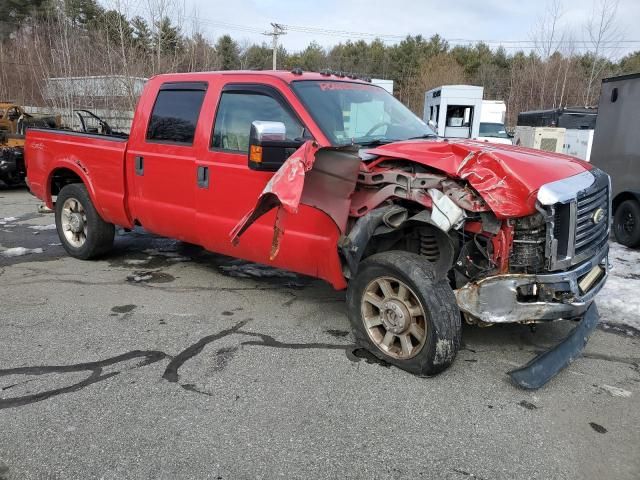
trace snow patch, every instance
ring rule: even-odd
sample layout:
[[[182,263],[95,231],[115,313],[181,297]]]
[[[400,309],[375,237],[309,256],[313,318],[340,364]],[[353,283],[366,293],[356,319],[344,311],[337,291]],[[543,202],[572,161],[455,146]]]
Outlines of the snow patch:
[[[50,224],[48,225],[39,225],[29,226],[30,229],[39,230],[39,231],[50,230],[54,230],[56,229],[56,225],[54,224]]]
[[[22,256],[30,254],[39,253],[43,253],[43,248],[37,248],[31,249],[23,247],[15,247],[9,248],[4,250],[0,252],[0,255],[7,257],[15,257]]]
[[[613,324],[623,324],[640,331],[640,251],[627,248],[615,242],[610,242],[609,261],[612,265],[606,284],[596,297],[596,301],[603,322]]]
[[[149,263],[152,258],[153,257],[149,257],[146,259],[128,259],[124,260],[124,263],[130,265],[143,265]]]
[[[151,256],[160,256],[165,257],[168,261],[179,262],[188,262],[192,259],[185,257],[178,253],[174,251],[155,249],[157,248],[144,249],[143,252]]]
[[[632,392],[614,386],[604,385],[604,384],[599,387],[611,395],[615,397],[622,397],[627,398],[631,396]]]
[[[150,280],[154,277],[153,276],[151,272],[143,272],[143,273],[131,275],[127,277],[127,280],[130,281],[137,283],[146,281]]]
[[[1,220],[3,220],[3,222],[12,222],[18,220],[18,218],[16,217],[5,217]]]

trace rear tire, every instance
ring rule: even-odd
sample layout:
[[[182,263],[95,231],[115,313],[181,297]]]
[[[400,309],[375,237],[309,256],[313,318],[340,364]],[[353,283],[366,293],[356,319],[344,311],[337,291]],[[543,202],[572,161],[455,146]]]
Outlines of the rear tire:
[[[62,245],[70,256],[84,260],[95,258],[108,252],[112,249],[115,233],[114,225],[106,222],[100,217],[95,209],[85,186],[79,183],[65,185],[57,196],[55,208],[55,218],[57,231]]]
[[[635,200],[626,200],[617,207],[615,212],[613,225],[614,233],[617,242],[631,248],[635,248],[640,246],[640,203]]]
[[[459,349],[461,340],[461,328],[460,313],[453,291],[445,278],[437,279],[429,262],[419,255],[402,251],[390,251],[370,256],[362,262],[355,277],[350,282],[347,294],[348,313],[357,344],[365,348],[378,358],[409,372],[422,376],[435,375],[451,365]]]

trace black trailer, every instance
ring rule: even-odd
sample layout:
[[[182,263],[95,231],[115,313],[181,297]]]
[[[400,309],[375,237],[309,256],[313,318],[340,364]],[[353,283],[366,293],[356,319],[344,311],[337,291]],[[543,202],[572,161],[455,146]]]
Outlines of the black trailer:
[[[518,114],[517,123],[518,126],[542,127],[554,127],[570,129],[594,129],[598,112],[597,108],[581,107],[565,107],[556,109],[540,110],[522,112]]]
[[[622,244],[631,247],[640,247],[640,73],[603,79],[591,157],[591,162],[604,170],[611,176],[612,186],[612,203],[614,219],[612,228],[617,241]]]

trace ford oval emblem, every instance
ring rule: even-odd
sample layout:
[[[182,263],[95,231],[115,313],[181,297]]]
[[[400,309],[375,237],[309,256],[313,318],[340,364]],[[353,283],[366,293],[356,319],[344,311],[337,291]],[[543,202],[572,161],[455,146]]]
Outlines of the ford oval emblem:
[[[602,222],[604,220],[605,216],[605,210],[602,208],[597,208],[599,209],[595,210],[592,216],[592,220],[594,224],[598,224]]]

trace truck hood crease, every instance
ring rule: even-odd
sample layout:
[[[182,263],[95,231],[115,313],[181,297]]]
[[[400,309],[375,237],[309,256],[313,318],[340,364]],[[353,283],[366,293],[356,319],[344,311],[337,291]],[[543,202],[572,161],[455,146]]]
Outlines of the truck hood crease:
[[[468,140],[411,140],[396,142],[367,150],[368,154],[378,155],[378,158],[369,164],[370,168],[387,159],[405,159],[441,171],[454,178],[465,180],[477,191],[498,218],[515,218],[530,215],[535,212],[536,191],[544,184],[582,173],[591,169],[589,164],[569,156],[506,145],[490,144]]]

